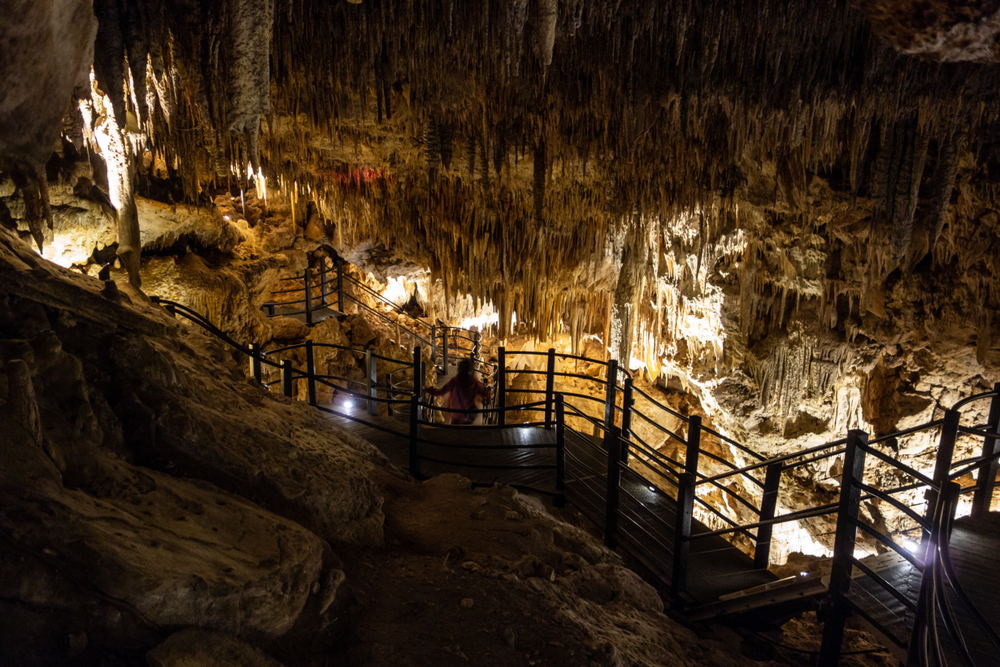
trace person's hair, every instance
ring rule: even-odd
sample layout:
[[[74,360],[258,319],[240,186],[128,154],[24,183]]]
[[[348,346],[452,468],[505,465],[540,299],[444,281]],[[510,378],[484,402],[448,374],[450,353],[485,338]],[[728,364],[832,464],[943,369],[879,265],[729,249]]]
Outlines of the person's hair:
[[[470,359],[463,359],[459,361],[457,372],[459,377],[471,377],[473,373],[472,363]]]

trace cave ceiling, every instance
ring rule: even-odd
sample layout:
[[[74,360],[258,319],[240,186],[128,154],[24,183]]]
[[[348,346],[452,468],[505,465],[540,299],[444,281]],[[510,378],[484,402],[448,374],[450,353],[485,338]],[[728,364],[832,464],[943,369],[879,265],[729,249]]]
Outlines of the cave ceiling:
[[[780,265],[756,272],[757,294],[740,306],[747,331],[780,324],[787,293],[812,299],[851,280],[882,289],[891,277],[910,272],[931,255],[940,266],[958,262],[964,271],[985,261],[982,250],[965,256],[956,235],[981,227],[996,185],[998,116],[995,13],[981,3],[848,2],[664,2],[660,0],[382,0],[95,0],[96,38],[93,47],[93,86],[78,86],[61,132],[78,147],[111,123],[125,137],[103,152],[127,154],[119,170],[142,187],[157,164],[165,164],[184,199],[197,202],[222,189],[246,192],[265,179],[272,196],[294,201],[330,221],[341,244],[368,238],[426,263],[449,290],[493,300],[507,321],[512,310],[541,330],[586,313],[582,328],[598,329],[616,300],[645,303],[658,327],[656,281],[698,282],[703,267],[723,273],[734,256]],[[2,166],[31,181],[31,152],[7,144],[1,146]],[[131,196],[128,182],[107,185],[116,208]],[[995,299],[988,270],[981,300]],[[809,246],[822,246],[821,260],[808,261]],[[789,269],[788,247],[805,259]],[[60,0],[67,13],[88,2]]]

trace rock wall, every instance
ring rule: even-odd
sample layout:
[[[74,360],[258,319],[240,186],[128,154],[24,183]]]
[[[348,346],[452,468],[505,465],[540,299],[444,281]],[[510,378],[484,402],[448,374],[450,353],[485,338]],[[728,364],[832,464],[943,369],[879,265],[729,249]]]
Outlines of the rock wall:
[[[22,650],[32,664],[41,664],[38,649],[55,634],[75,627],[84,637],[61,653],[53,645],[50,665],[105,651],[128,654],[147,649],[173,627],[195,625],[259,643],[273,642],[314,611],[314,599],[332,600],[342,577],[328,543],[379,544],[382,540],[382,496],[367,476],[385,460],[374,448],[334,428],[305,405],[273,398],[247,383],[217,343],[166,316],[137,293],[57,268],[5,234],[0,239],[1,302],[0,371],[3,466],[0,475],[0,551],[5,564],[1,598],[8,629],[22,619],[37,643],[10,641],[10,660]]]

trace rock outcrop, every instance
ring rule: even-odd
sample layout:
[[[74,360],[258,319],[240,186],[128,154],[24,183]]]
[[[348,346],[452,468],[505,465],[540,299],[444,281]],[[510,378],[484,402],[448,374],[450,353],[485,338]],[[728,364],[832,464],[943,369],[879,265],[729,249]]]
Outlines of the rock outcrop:
[[[136,291],[111,289],[95,280],[51,265],[3,232],[0,236],[0,371],[2,439],[0,477],[0,551],[5,564],[0,593],[3,608],[22,605],[12,618],[25,618],[32,632],[43,634],[81,627],[86,637],[67,643],[66,652],[35,653],[13,641],[13,656],[23,649],[31,664],[61,664],[71,653],[106,650],[129,653],[151,648],[166,628],[191,625],[225,632],[257,643],[274,641],[318,608],[328,609],[341,579],[328,543],[378,544],[382,539],[381,494],[367,477],[384,459],[376,450],[332,426],[306,405],[272,397],[247,382],[213,340],[171,319]]]

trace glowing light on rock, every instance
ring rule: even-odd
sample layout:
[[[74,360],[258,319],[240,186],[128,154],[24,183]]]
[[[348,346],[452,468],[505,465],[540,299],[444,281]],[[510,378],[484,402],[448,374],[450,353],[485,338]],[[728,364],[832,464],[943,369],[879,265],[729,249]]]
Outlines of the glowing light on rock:
[[[405,277],[389,277],[386,282],[386,286],[382,291],[382,296],[397,305],[401,305],[407,302],[410,296],[406,285],[407,281]],[[369,278],[372,282],[375,280],[373,276],[369,273]]]
[[[471,329],[475,328],[482,332],[486,327],[499,324],[499,315],[496,311],[492,313],[462,319],[458,327],[465,329]]]

